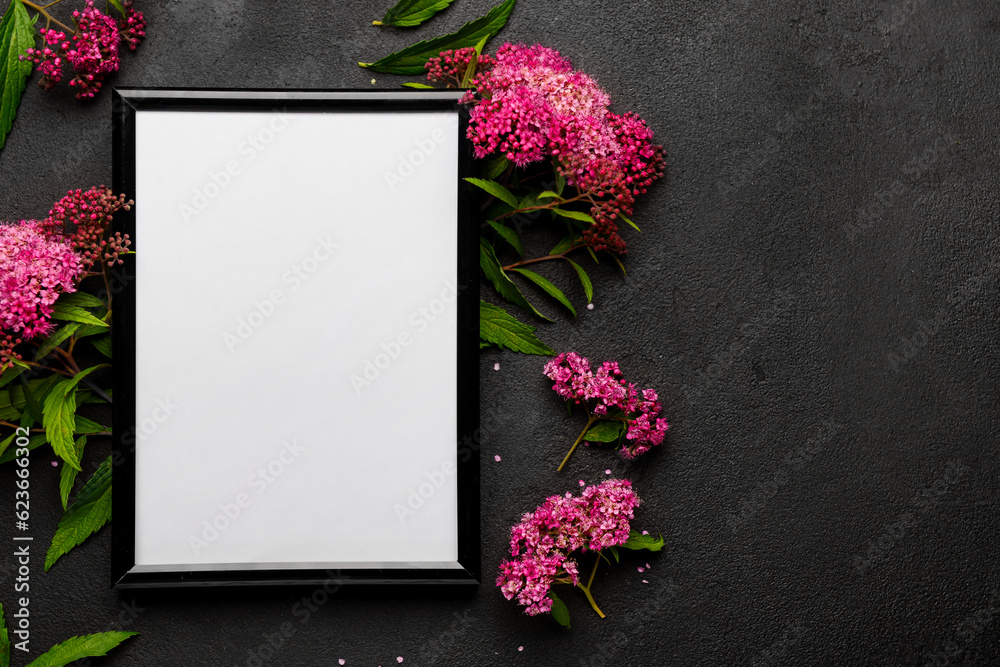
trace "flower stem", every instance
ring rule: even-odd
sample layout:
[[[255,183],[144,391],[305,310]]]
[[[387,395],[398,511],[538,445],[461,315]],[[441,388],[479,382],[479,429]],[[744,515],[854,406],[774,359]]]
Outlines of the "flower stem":
[[[43,6],[36,4],[30,0],[21,0],[24,5],[33,9],[45,17],[47,27],[50,23],[54,23],[70,33],[75,33],[76,29],[69,26],[59,21],[50,15],[45,8],[57,3],[53,2]]]
[[[586,425],[557,469],[557,472],[561,471],[593,423],[599,419],[594,416],[590,416]]]
[[[591,593],[591,588],[601,556],[599,552],[597,556],[587,584],[588,585],[576,584],[581,589],[592,607],[601,618],[605,618],[605,615],[597,605]]]
[[[523,266],[539,262],[560,259],[567,259],[565,256],[569,253],[584,246],[581,244],[572,246],[563,253],[518,261],[501,268],[506,271]]]

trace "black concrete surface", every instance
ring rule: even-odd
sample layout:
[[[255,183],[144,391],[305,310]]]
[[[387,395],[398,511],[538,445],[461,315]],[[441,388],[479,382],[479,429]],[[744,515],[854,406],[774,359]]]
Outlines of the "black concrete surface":
[[[94,665],[335,665],[340,657],[355,665],[470,665],[1000,665],[1000,548],[998,544],[998,215],[997,150],[1000,10],[991,0],[860,2],[521,0],[501,38],[557,47],[609,89],[618,109],[642,113],[667,149],[670,169],[635,212],[643,233],[629,232],[628,278],[603,264],[594,271],[595,309],[541,327],[540,335],[556,348],[619,361],[628,378],[661,391],[672,427],[665,446],[634,465],[617,464],[609,452],[581,450],[565,474],[553,470],[579,429],[541,375],[542,358],[489,351],[482,355],[484,584],[472,595],[364,591],[334,597],[304,618],[292,609],[311,589],[120,595],[109,590],[111,529],[104,530],[43,575],[40,555],[59,518],[58,473],[43,456],[32,463],[37,558],[31,580],[32,656],[70,635],[120,628],[142,633]],[[356,65],[485,13],[487,0],[461,0],[428,25],[408,32],[372,28],[386,6],[354,0],[320,3],[185,0],[139,4],[149,17],[149,37],[112,82],[119,85],[262,87],[396,87],[401,80],[361,70]],[[576,591],[565,591],[573,628],[522,615],[491,584],[512,523],[547,496],[603,477],[606,467],[631,478],[645,501],[634,523],[667,539],[661,555],[625,555],[621,566],[601,569],[594,591],[608,618],[599,620]],[[65,89],[45,95],[32,84],[0,160],[0,217],[41,217],[67,188],[111,181],[110,94],[81,105]],[[249,657],[287,625],[280,651],[260,664]],[[6,468],[0,522],[13,521],[12,472]],[[14,583],[4,575],[0,601],[12,605]],[[546,275],[569,285],[556,267]]]

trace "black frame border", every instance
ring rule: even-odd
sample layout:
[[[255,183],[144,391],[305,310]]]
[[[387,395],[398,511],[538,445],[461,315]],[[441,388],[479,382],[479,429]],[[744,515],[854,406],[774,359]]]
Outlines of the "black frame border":
[[[135,572],[136,417],[135,412],[135,258],[128,255],[114,273],[111,285],[116,301],[112,316],[115,361],[112,436],[113,485],[112,586],[116,589],[186,587],[288,585],[449,585],[477,586],[481,578],[479,366],[477,233],[473,223],[473,192],[463,178],[474,174],[472,148],[465,136],[468,125],[468,109],[459,102],[465,91],[282,90],[119,88],[112,90],[113,140],[113,190],[133,197],[136,179],[135,118],[138,110],[247,111],[379,111],[455,111],[459,116],[458,187],[458,278],[457,421],[456,426],[458,509],[458,562],[462,569],[424,569],[416,568],[179,570],[167,572]],[[134,211],[120,211],[113,220],[113,231],[135,235]]]

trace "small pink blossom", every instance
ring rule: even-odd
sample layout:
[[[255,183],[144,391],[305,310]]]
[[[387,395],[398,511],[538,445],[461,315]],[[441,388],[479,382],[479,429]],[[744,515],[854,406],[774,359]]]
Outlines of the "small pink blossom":
[[[501,462],[501,456],[499,455],[495,455],[494,458],[495,462]]]

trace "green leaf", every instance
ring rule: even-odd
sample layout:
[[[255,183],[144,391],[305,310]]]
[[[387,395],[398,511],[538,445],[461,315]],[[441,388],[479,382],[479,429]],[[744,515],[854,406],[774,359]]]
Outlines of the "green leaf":
[[[124,17],[126,16],[125,10],[123,6],[119,0],[108,0],[108,3],[112,6]]]
[[[566,180],[564,176],[556,169],[556,192],[562,197],[566,184]]]
[[[550,211],[559,216],[591,224],[595,224],[593,217],[588,214],[576,211],[554,208],[550,209]]]
[[[618,216],[637,231],[641,232],[637,225],[629,218],[625,215],[619,212]]]
[[[6,368],[0,376],[0,388],[5,386],[30,368],[26,366],[14,365],[14,366]]]
[[[486,239],[481,238],[480,249],[481,266],[486,276],[491,282],[500,295],[512,303],[516,305],[531,311],[541,318],[551,321],[548,317],[542,314],[528,302],[517,287],[504,272],[497,259],[493,248]]]
[[[517,253],[519,257],[523,257],[523,247],[519,236],[516,232],[500,222],[493,220],[488,220],[488,222],[508,244],[510,244]]]
[[[620,258],[616,255],[612,254],[612,257],[615,261],[623,274],[623,276],[627,277],[627,273],[625,268]]]
[[[28,382],[21,376],[21,386],[25,399],[25,403],[26,413],[30,415],[34,422],[42,422],[43,418],[43,409],[41,404],[35,396]]]
[[[577,315],[576,311],[563,292],[547,279],[540,275],[527,269],[519,268],[512,269],[529,279],[562,304],[575,316]]]
[[[73,437],[76,426],[76,387],[81,380],[94,370],[104,366],[94,366],[82,371],[71,378],[63,380],[56,384],[45,399],[43,409],[43,425],[46,431],[46,435],[55,453],[72,467],[80,470],[80,464],[75,455]]]
[[[487,341],[481,340],[480,341],[479,349],[481,350],[488,347],[492,347],[494,345],[493,344]]]
[[[60,471],[60,483],[59,487],[62,506],[64,511],[67,509],[68,498],[79,471],[70,466],[64,462]],[[75,441],[75,454],[78,461],[82,460],[83,453],[86,443],[86,436],[82,435]]]
[[[507,170],[511,163],[506,157],[499,157],[491,160],[487,161],[483,174],[487,179],[494,180],[498,178]]]
[[[110,431],[110,427],[102,425],[78,414],[76,417],[76,427],[75,431],[76,435],[106,433]]]
[[[558,193],[551,191],[547,190],[538,194],[537,197],[539,199],[548,199],[552,198],[561,199],[561,197]]]
[[[140,633],[121,631],[111,631],[80,636],[76,636],[56,645],[30,663],[25,667],[63,667],[81,658],[103,656],[109,651],[119,645],[125,640]]]
[[[12,437],[0,443],[0,464],[5,464],[17,458],[16,453],[18,448],[9,448],[10,443],[14,441]],[[46,439],[44,435],[34,435],[29,438],[29,443],[26,449],[30,451],[46,443]]]
[[[617,547],[615,546],[611,546],[609,547],[608,548],[609,552],[615,557],[616,562],[620,562],[620,555]]]
[[[64,305],[85,308],[107,308],[107,304],[98,298],[85,292],[78,291],[73,293],[59,295],[58,302]]]
[[[517,198],[504,186],[494,181],[475,178],[464,178],[468,182],[480,188],[513,208],[517,208],[518,202]]]
[[[66,340],[72,336],[83,325],[77,322],[73,322],[64,325],[51,334],[41,345],[33,358],[37,361],[45,357]]]
[[[33,24],[21,0],[11,0],[9,5],[0,22],[0,150],[5,144],[6,138],[11,129],[24,91],[26,79],[31,73],[32,65],[30,61],[20,61],[18,57],[25,53],[26,49],[35,46]]]
[[[82,323],[104,328],[108,328],[107,324],[82,308],[74,306],[70,306],[62,304],[57,301],[53,308],[52,319],[65,320]]]
[[[425,72],[424,66],[429,58],[437,56],[444,50],[474,47],[485,37],[490,39],[505,25],[509,16],[513,10],[516,0],[506,0],[492,9],[485,16],[466,24],[456,32],[433,39],[420,42],[395,53],[388,55],[373,63],[359,63],[360,66],[382,73],[407,75],[419,75]]]
[[[45,558],[44,570],[48,571],[58,559],[80,544],[105,524],[111,517],[111,489],[112,483],[110,454],[80,491],[69,506],[66,513],[60,521]]]
[[[484,47],[490,36],[486,36],[477,43],[473,58],[467,66],[462,79],[460,87],[464,89],[471,87],[473,80],[475,76],[481,54]]]
[[[568,610],[565,604],[554,592],[550,590],[548,596],[553,602],[551,609],[551,615],[554,620],[567,629],[570,628],[570,618]]]
[[[416,89],[429,89],[433,90],[435,87],[424,83],[418,82],[407,82],[402,84],[403,87],[411,88]]]
[[[588,303],[593,302],[593,285],[587,273],[576,263],[566,258],[576,272],[583,286]]]
[[[651,535],[644,535],[634,530],[630,532],[628,540],[620,546],[632,550],[638,550],[661,551],[664,545],[664,541],[662,535],[655,538]]]
[[[553,247],[549,254],[552,255],[561,255],[568,251],[572,246],[576,239],[572,236],[568,236],[560,241],[555,247]]]
[[[84,324],[76,332],[75,337],[79,340],[93,335],[102,334],[108,334],[108,326],[102,322],[99,326]]]
[[[396,27],[411,27],[419,25],[450,5],[455,0],[400,0],[397,4],[388,10],[381,21],[373,21],[373,25],[382,25]]]
[[[595,263],[599,264],[599,261],[597,256],[595,252],[591,246],[587,245],[586,248],[588,252],[594,261]]]
[[[547,356],[552,356],[556,353],[534,335],[536,328],[519,321],[502,309],[498,307],[481,300],[480,305],[480,334],[482,339],[488,342],[519,353]]]
[[[623,422],[616,420],[599,420],[588,430],[583,439],[589,442],[616,442],[620,437],[623,430]]]
[[[2,604],[0,604],[0,667],[9,667],[10,661],[10,645],[8,633],[4,616]]]
[[[92,341],[91,340],[92,345],[103,355],[110,359],[112,358],[112,341],[110,336],[105,336]]]

